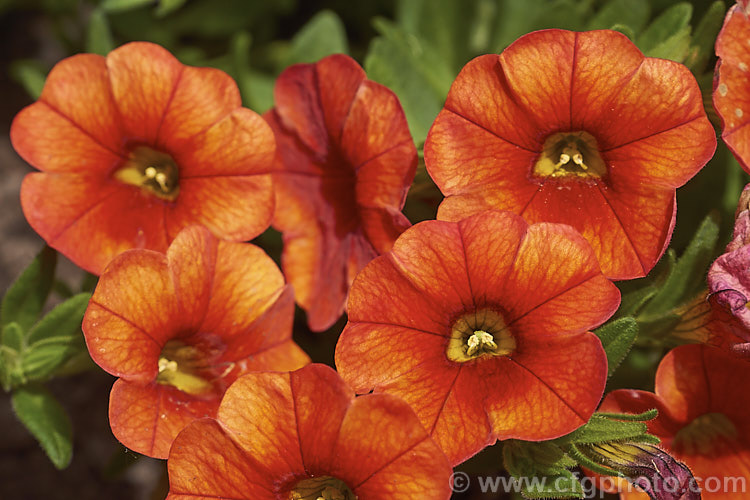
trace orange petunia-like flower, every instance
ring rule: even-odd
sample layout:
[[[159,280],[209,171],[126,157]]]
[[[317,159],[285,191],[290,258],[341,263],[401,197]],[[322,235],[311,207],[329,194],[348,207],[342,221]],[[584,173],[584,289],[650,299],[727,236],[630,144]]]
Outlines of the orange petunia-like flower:
[[[349,321],[338,342],[335,357],[340,374],[359,394],[371,390],[399,395],[412,406],[431,435],[456,465],[498,439],[548,440],[568,433],[588,421],[603,393],[607,371],[606,355],[598,338],[587,330],[604,322],[619,307],[619,291],[601,272],[590,246],[571,226],[545,223],[528,226],[522,218],[508,212],[489,211],[457,222],[425,221],[404,232],[389,253],[375,259],[362,270],[352,286],[347,310]]]
[[[287,279],[294,287],[297,301],[307,313],[311,330],[322,331],[331,326],[342,314],[350,284],[361,268],[378,254],[388,251],[397,237],[410,223],[401,212],[408,189],[415,175],[417,156],[404,114],[396,95],[380,84],[367,80],[364,71],[354,60],[344,55],[332,55],[314,64],[299,64],[286,69],[277,80],[274,93],[276,107],[264,116],[275,132],[278,145],[277,171],[275,175],[276,207],[273,225],[283,233],[284,246],[282,264]]]
[[[352,392],[330,367],[314,364],[291,373],[252,373],[239,378],[227,391],[216,418],[197,421],[188,426],[176,439],[169,455],[170,500],[221,498],[256,500],[281,500],[326,499],[335,500],[448,499],[450,467],[444,455],[429,437],[408,405],[394,396],[379,394],[354,398]]]
[[[713,100],[714,107],[722,122],[722,138],[745,171],[750,173],[750,101],[750,85],[747,80],[750,75],[750,52],[748,52],[747,41],[750,37],[750,20],[742,5],[735,5],[728,12],[721,31],[717,37],[715,49],[719,60],[715,69]]]
[[[607,395],[601,406],[602,411],[641,413],[652,408],[659,409],[657,418],[648,423],[648,431],[661,439],[661,445],[671,454],[690,467],[701,488],[704,500],[745,498],[747,485],[746,481],[750,474],[750,408],[747,404],[747,388],[750,383],[750,364],[715,347],[697,344],[676,347],[662,359],[656,374],[655,393],[636,390],[617,390]],[[623,492],[621,498],[649,498],[645,493]]]
[[[115,258],[104,271],[89,304],[82,325],[91,357],[105,370],[118,377],[110,394],[109,417],[113,433],[125,446],[148,456],[166,459],[172,439],[193,419],[214,416],[226,388],[240,375],[253,370],[287,370],[299,368],[309,362],[309,358],[291,339],[294,304],[292,292],[273,261],[259,248],[250,244],[217,240],[206,228],[195,226],[182,230],[165,254],[141,249],[128,251]]]
[[[592,245],[605,275],[616,280],[647,275],[669,243],[676,212],[675,189],[685,183],[711,158],[717,144],[714,131],[704,112],[700,90],[689,69],[673,61],[645,57],[625,35],[612,31],[572,32],[548,29],[523,36],[498,55],[482,55],[467,64],[452,85],[444,107],[431,128],[425,146],[425,161],[428,171],[446,197],[439,209],[439,219],[456,220],[489,208],[511,210],[533,223],[543,221],[569,224],[581,232]]]
[[[50,72],[39,100],[21,111],[13,122],[10,135],[14,148],[27,162],[43,172],[26,175],[21,190],[21,203],[28,222],[48,243],[87,271],[99,274],[114,256],[131,248],[146,248],[163,252],[181,229],[192,224],[202,224],[220,237],[237,241],[249,240],[268,228],[273,210],[271,175],[275,146],[272,132],[259,115],[242,107],[237,85],[227,74],[215,69],[184,66],[164,49],[151,43],[132,42],[113,51],[106,57],[85,53],[62,60]]]

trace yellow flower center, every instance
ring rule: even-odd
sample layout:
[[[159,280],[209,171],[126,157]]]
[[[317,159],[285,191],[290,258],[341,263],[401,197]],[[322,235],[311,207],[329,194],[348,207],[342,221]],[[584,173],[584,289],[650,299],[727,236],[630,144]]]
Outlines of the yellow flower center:
[[[173,159],[168,155],[145,146],[141,146],[134,149],[130,154],[128,159],[114,174],[114,178],[124,183],[139,187],[159,198],[173,202],[179,194],[179,170]]]
[[[465,362],[485,356],[509,356],[516,349],[516,342],[507,327],[501,315],[491,309],[483,309],[463,315],[454,323],[446,350],[446,355],[449,360],[456,362]]]
[[[576,132],[556,133],[548,137],[544,144],[542,153],[534,165],[532,171],[533,175],[539,177],[566,178],[586,178],[599,179],[607,173],[607,168],[599,153],[596,139],[585,131]]]
[[[357,497],[344,482],[336,478],[329,476],[319,476],[305,479],[299,482],[291,492],[289,496],[289,500],[357,500]]]
[[[707,413],[696,418],[689,424],[678,431],[673,439],[672,448],[680,454],[689,455],[718,455],[723,453],[725,447],[730,446],[730,443],[736,441],[737,435],[737,430],[734,424],[723,413]]]
[[[170,385],[184,392],[195,396],[209,394],[213,388],[212,381],[207,379],[212,369],[205,353],[196,347],[188,345],[176,340],[170,340],[165,345],[158,360],[158,374],[155,382],[165,385]],[[224,374],[228,373],[234,366],[230,364]]]

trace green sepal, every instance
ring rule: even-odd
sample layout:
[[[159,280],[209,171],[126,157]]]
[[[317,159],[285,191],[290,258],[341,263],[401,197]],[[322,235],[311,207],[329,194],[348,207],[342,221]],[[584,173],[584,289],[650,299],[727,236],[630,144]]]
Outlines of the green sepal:
[[[608,376],[611,376],[627,355],[635,342],[638,335],[639,325],[633,317],[625,317],[610,322],[597,329],[594,333],[598,336],[601,341],[607,357],[608,365]]]
[[[719,235],[719,227],[716,218],[713,214],[709,214],[702,222],[683,254],[678,260],[658,292],[642,309],[637,319],[641,322],[655,316],[662,316],[686,300],[694,297],[703,284],[707,270],[714,256],[714,252]]]
[[[615,420],[607,416],[595,413],[585,425],[567,435],[557,439],[555,442],[561,443],[591,444],[612,441],[635,440],[641,436],[647,434],[647,425],[640,421],[625,421]]]
[[[575,466],[576,462],[567,457],[558,444],[551,441],[535,442],[530,442],[515,440],[509,440],[504,443],[503,450],[503,457],[505,468],[513,477],[531,477],[539,475],[552,475],[557,474],[564,470]]]
[[[18,418],[38,441],[54,465],[59,469],[66,468],[72,458],[72,428],[70,420],[66,412],[50,392],[41,385],[31,384],[17,388],[12,395],[12,406]]]
[[[48,338],[36,343],[23,352],[21,364],[24,376],[27,380],[41,380],[46,378],[53,374],[67,361],[75,355],[86,351],[85,341],[84,343],[82,336],[72,337],[61,337]]]
[[[18,323],[22,330],[27,331],[37,320],[40,314],[53,285],[57,254],[55,250],[46,245],[31,263],[11,286],[3,298],[0,310],[0,324],[4,326],[12,322]]]
[[[658,410],[654,408],[639,414],[630,414],[606,412],[598,412],[594,415],[605,418],[617,420],[628,421],[633,421],[644,422],[649,421],[655,419],[658,415]]]
[[[690,51],[684,62],[684,64],[694,72],[700,73],[704,70],[707,63],[714,53],[714,47],[716,39],[723,23],[726,12],[726,7],[724,1],[718,0],[712,3],[697,26],[692,37]]]
[[[693,11],[692,4],[685,2],[681,2],[667,9],[652,22],[641,34],[636,40],[636,44],[647,57],[654,57],[665,58],[681,62],[687,55],[690,42],[690,34],[691,30],[690,23]]]
[[[329,10],[323,10],[318,13],[299,30],[291,40],[288,53],[284,60],[284,67],[298,63],[314,63],[326,56],[337,53],[349,53],[348,43],[344,26],[337,14]]]
[[[573,498],[585,498],[585,492],[582,485],[576,476],[570,470],[564,469],[557,474],[542,476],[538,476],[522,481],[520,491],[524,498],[533,499],[550,499]]]
[[[3,326],[2,331],[2,345],[18,352],[22,352],[25,346],[24,337],[24,332],[18,323],[13,322]]]

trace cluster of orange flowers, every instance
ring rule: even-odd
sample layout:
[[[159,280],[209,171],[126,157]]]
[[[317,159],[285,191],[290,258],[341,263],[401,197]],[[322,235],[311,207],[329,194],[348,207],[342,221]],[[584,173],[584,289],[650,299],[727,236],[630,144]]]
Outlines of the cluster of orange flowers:
[[[275,84],[275,107],[263,117],[242,107],[236,83],[219,70],[184,66],[165,50],[150,43],[128,43],[105,56],[79,55],[62,61],[51,71],[40,99],[17,115],[10,132],[14,148],[39,171],[25,178],[20,197],[28,222],[49,244],[100,279],[82,324],[92,359],[118,379],[110,396],[110,422],[114,435],[131,450],[169,460],[170,498],[448,498],[450,469],[500,439],[540,441],[564,436],[587,422],[601,401],[607,377],[607,357],[592,329],[606,322],[620,306],[620,294],[612,281],[646,276],[665,251],[675,223],[676,191],[712,158],[717,142],[693,74],[679,63],[646,57],[623,35],[612,31],[572,32],[548,29],[523,36],[501,54],[480,56],[466,65],[456,79],[424,145],[425,168],[445,196],[436,219],[412,226],[401,212],[419,160],[397,96],[369,79],[355,61],[341,54],[286,69]],[[655,392],[617,391],[606,397],[602,409],[629,412],[660,409],[649,430],[699,475],[748,475],[750,416],[742,390],[750,378],[750,363],[737,357],[740,341],[724,346],[694,345],[675,348],[661,361]],[[740,6],[731,9],[719,41],[715,106],[723,121],[724,139],[746,167],[750,162],[750,87],[747,82],[750,21]],[[295,301],[306,313],[311,330],[325,331],[346,311],[349,319],[335,350],[336,371],[313,363],[291,338]],[[283,234],[282,273],[261,248],[247,243],[272,225]],[[711,288],[718,300],[750,280],[743,274],[738,285]],[[737,310],[736,301],[715,302]]]

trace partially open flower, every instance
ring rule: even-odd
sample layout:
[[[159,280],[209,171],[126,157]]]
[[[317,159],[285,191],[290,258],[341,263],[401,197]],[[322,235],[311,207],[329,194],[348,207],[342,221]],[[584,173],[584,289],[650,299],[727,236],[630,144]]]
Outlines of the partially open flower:
[[[250,244],[219,241],[205,228],[194,226],[181,231],[165,254],[147,250],[130,250],[116,257],[106,268],[91,299],[82,325],[91,357],[104,369],[117,377],[110,396],[109,416],[113,434],[129,448],[151,457],[166,458],[172,440],[183,427],[195,418],[214,416],[225,390],[239,376],[252,370],[286,370],[299,368],[309,362],[309,358],[291,339],[294,304],[292,293],[275,264],[261,249]]]
[[[689,69],[672,61],[645,57],[627,37],[614,31],[572,32],[546,29],[522,36],[500,55],[483,55],[469,62],[454,81],[444,107],[431,128],[425,146],[425,161],[428,171],[445,196],[437,218],[454,221],[489,208],[511,210],[532,223],[543,221],[568,224],[580,231],[591,244],[605,275],[616,280],[645,276],[663,254],[671,236],[676,210],[675,189],[688,181],[712,156],[716,146],[715,133],[704,111],[700,90]]]
[[[152,43],[132,42],[113,51],[107,57],[91,54],[76,55],[59,62],[50,72],[39,100],[21,111],[14,120],[10,134],[14,148],[30,164],[43,172],[26,175],[21,190],[22,209],[31,226],[51,245],[84,269],[99,275],[115,255],[131,248],[146,248],[164,252],[181,229],[192,224],[202,224],[222,238],[243,242],[257,236],[269,226],[273,210],[271,175],[275,146],[272,132],[259,115],[242,107],[237,85],[227,74],[215,69],[184,66],[166,50]]]
[[[547,440],[566,434],[588,421],[602,395],[607,373],[606,357],[598,338],[588,330],[604,322],[619,306],[619,291],[602,274],[590,246],[572,227],[546,223],[528,225],[519,217],[508,212],[488,211],[458,222],[424,221],[405,231],[395,243],[392,251],[373,260],[357,277],[352,287],[347,310],[349,321],[337,344],[335,360],[342,377],[360,394],[371,390],[398,395],[412,405],[423,424],[455,465],[498,439]]]
[[[400,499],[447,500],[450,496],[449,479],[450,467],[444,455],[429,437],[408,405],[393,396],[378,394],[354,398],[354,394],[331,368],[315,364],[291,373],[254,373],[243,376],[228,389],[215,420],[205,419],[192,423],[176,439],[169,455],[170,500],[224,498],[255,500],[383,500]]]
[[[362,267],[378,254],[389,250],[397,236],[411,224],[401,212],[408,189],[415,175],[417,156],[404,114],[397,98],[389,89],[367,79],[363,70],[354,60],[344,55],[332,55],[314,64],[295,65],[284,71],[277,81],[274,92],[276,107],[264,116],[274,129],[278,145],[277,161],[278,171],[275,175],[276,207],[273,225],[282,232],[284,243],[282,262],[285,275],[294,287],[297,301],[307,313],[310,328],[316,331],[326,330],[342,315],[350,283]]]
[[[718,257],[709,270],[708,277],[710,300],[734,316],[744,328],[742,335],[746,340],[750,341],[750,285],[750,246],[746,245]]]
[[[604,411],[639,413],[655,407],[659,412],[657,418],[647,423],[649,433],[659,437],[665,450],[690,468],[701,488],[704,500],[743,498],[746,478],[750,475],[750,409],[746,404],[747,387],[750,382],[750,363],[732,356],[720,349],[705,345],[693,344],[678,347],[669,352],[660,363],[656,376],[655,393],[633,390],[618,390],[608,394],[601,406]],[[623,494],[624,499],[638,493]]]

